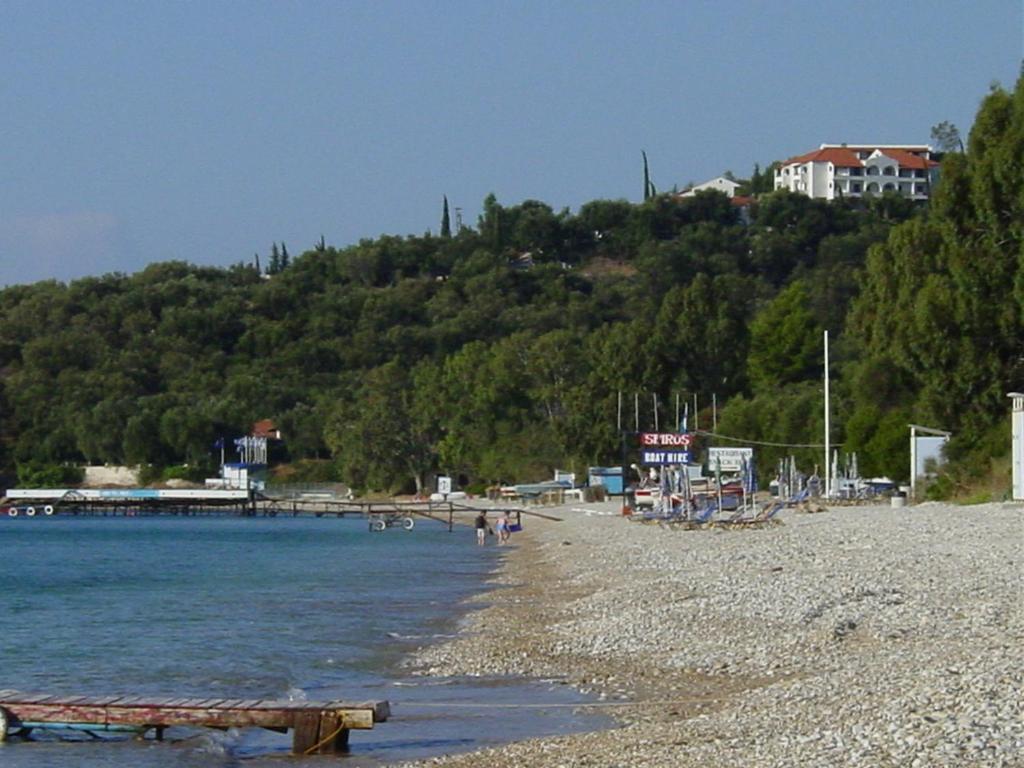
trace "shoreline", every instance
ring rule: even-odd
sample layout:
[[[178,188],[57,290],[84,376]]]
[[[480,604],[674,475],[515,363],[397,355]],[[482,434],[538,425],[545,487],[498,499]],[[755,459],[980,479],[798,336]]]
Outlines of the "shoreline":
[[[778,527],[746,530],[672,530],[628,521],[614,514],[614,502],[546,510],[565,518],[562,523],[529,518],[484,592],[469,601],[487,605],[469,611],[458,637],[420,650],[409,661],[419,675],[522,676],[560,681],[601,700],[587,707],[616,717],[613,729],[523,741],[496,748],[401,764],[410,766],[633,765],[641,766],[946,765],[1019,766],[1024,743],[1021,587],[1024,514],[1019,506],[995,504],[966,508],[931,503],[908,508],[838,507],[813,516],[786,510]],[[586,516],[582,507],[604,513]]]

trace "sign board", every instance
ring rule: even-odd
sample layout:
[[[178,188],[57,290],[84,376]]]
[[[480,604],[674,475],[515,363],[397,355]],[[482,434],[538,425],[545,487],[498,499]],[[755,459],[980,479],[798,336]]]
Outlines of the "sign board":
[[[693,436],[689,433],[641,433],[639,437],[640,439],[640,445],[644,448],[674,448],[678,450],[685,450],[689,448],[693,441]]]
[[[753,448],[747,447],[709,447],[708,452],[708,471],[713,473],[719,469],[724,472],[742,472],[744,460],[749,464],[753,459]]]
[[[448,476],[439,476],[437,479],[437,492],[448,496],[452,491],[452,478]]]
[[[676,451],[652,450],[642,450],[641,463],[645,465],[663,465],[686,464],[691,463],[691,455],[689,451],[682,450]]]
[[[938,469],[945,463],[944,449],[949,439],[949,436],[923,436],[919,435],[914,437],[916,442],[915,451],[915,477],[933,477]]]

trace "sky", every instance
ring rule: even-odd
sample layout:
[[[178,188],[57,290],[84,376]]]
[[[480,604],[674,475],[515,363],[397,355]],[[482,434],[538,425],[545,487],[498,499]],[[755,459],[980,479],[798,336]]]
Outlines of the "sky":
[[[383,234],[416,235],[439,230],[443,196],[473,226],[489,192],[506,206],[531,198],[574,211],[592,199],[643,198],[642,150],[648,155],[652,180],[661,192],[733,171],[737,176],[828,143],[928,143],[932,126],[948,119],[967,134],[979,104],[994,81],[1012,88],[1024,57],[1024,0],[788,0],[560,1],[414,0],[102,2],[0,1],[0,286],[140,270],[152,262],[176,260],[221,267],[269,254],[272,243],[285,242],[293,258],[320,240],[341,247]]]

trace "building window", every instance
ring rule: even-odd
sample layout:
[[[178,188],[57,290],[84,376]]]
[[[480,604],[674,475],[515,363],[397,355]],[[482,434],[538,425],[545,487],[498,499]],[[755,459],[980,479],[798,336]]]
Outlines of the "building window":
[[[862,184],[859,182],[852,182],[852,192],[856,193],[860,193],[862,190]]]
[[[859,167],[849,169],[850,176],[863,176],[863,168]]]
[[[868,166],[866,170],[867,170],[867,175],[872,176],[879,175],[879,170],[877,166]]]
[[[884,170],[883,174],[887,176],[895,176],[895,168],[892,166],[886,166]]]
[[[895,190],[895,186],[894,184],[890,182],[891,183],[886,183],[883,188],[884,191],[893,191]]]
[[[867,185],[866,190],[866,194],[877,194],[879,191],[879,186],[877,183],[873,182]]]
[[[915,169],[914,174],[915,178],[924,178],[925,176],[925,171],[922,169]]]
[[[899,169],[899,178],[913,178],[913,170],[904,168]]]

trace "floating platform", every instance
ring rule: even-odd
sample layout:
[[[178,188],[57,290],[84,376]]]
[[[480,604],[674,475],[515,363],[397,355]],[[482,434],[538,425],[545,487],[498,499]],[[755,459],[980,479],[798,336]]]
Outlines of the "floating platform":
[[[249,700],[214,698],[161,698],[134,696],[116,696],[98,697],[36,694],[0,689],[0,742],[12,735],[26,735],[36,729],[61,729],[96,734],[107,732],[133,732],[140,736],[152,731],[157,740],[162,739],[164,730],[172,725],[220,729],[258,727],[279,732],[292,731],[292,754],[328,754],[346,751],[350,729],[372,729],[376,723],[386,721],[390,713],[388,701],[353,703],[338,701],[316,702],[299,702],[278,700]]]

